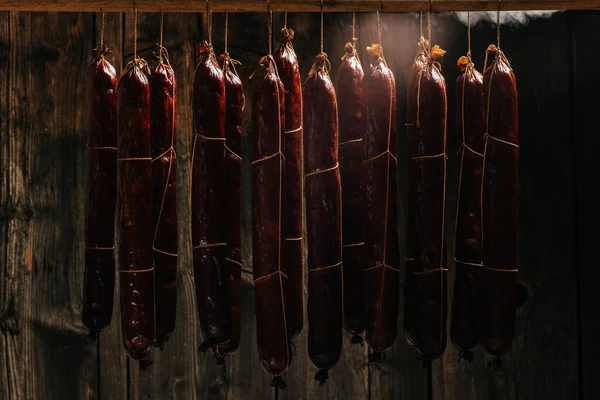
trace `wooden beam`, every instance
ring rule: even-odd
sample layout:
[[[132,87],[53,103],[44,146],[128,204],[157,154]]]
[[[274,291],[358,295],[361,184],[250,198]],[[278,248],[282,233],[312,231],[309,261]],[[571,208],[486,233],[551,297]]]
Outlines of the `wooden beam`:
[[[379,11],[388,12],[404,12],[427,11],[431,8],[435,12],[458,11],[497,11],[499,4],[502,11],[525,10],[589,10],[600,9],[600,0],[383,0],[323,0],[323,12],[348,12],[352,11],[369,12]],[[0,6],[0,10],[23,11],[78,11],[97,11],[102,9],[107,12],[133,10],[135,4],[139,12],[157,12],[161,10],[167,12],[203,12],[206,8],[206,2],[201,0],[51,0],[4,0]],[[267,12],[267,0],[213,0],[209,2],[211,10],[215,12]],[[321,8],[321,0],[270,0],[270,9],[275,12],[289,11],[294,12],[318,12]]]

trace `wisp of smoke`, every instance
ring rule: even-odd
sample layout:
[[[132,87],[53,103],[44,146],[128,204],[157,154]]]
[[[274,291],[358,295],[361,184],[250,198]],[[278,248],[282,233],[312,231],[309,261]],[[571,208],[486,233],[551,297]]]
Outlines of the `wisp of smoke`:
[[[530,20],[538,18],[549,18],[554,13],[559,11],[503,11],[500,15],[500,23],[502,24],[516,26],[522,26],[527,25]],[[471,24],[473,25],[482,20],[494,23],[496,22],[496,12],[471,12],[470,15]],[[467,12],[456,12],[457,17],[463,24],[467,25]]]

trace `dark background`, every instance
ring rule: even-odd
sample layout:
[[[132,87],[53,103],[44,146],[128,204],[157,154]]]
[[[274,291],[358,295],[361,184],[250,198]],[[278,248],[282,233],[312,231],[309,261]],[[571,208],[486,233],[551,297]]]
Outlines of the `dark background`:
[[[600,321],[593,299],[600,276],[597,260],[599,244],[597,200],[600,99],[600,13],[568,12],[529,22],[526,26],[502,28],[502,46],[514,69],[518,84],[520,111],[520,296],[524,304],[518,311],[516,338],[501,370],[493,370],[478,349],[473,365],[458,361],[458,352],[450,343],[442,359],[423,369],[401,335],[381,365],[366,365],[367,348],[345,342],[343,356],[324,387],[313,380],[315,370],[306,353],[306,327],[296,342],[296,354],[286,378],[289,388],[278,392],[270,387],[270,378],[261,368],[257,355],[251,268],[249,181],[249,129],[245,131],[244,223],[243,328],[240,350],[227,360],[226,374],[210,354],[196,351],[201,340],[194,298],[190,247],[188,189],[191,134],[191,92],[195,45],[206,36],[203,14],[166,14],[165,39],[178,80],[178,184],[180,231],[177,326],[174,335],[163,351],[152,352],[153,366],[141,373],[136,363],[129,363],[121,344],[118,301],[111,325],[96,344],[85,345],[80,315],[84,261],[84,211],[86,191],[86,70],[98,40],[99,16],[92,13],[0,13],[0,399],[164,399],[168,398],[289,399],[595,399],[595,381],[600,373],[594,340],[600,333]],[[447,50],[443,63],[448,85],[449,124],[448,129],[449,157],[447,229],[450,261],[452,257],[458,165],[457,140],[454,129],[456,60],[466,52],[467,28],[452,15],[433,15],[433,41]],[[385,56],[397,79],[400,169],[400,189],[403,194],[406,157],[404,145],[405,75],[415,54],[420,25],[414,15],[388,14],[382,16]],[[267,48],[266,14],[231,14],[229,24],[229,53],[244,64],[238,68],[250,99],[249,77]],[[113,13],[106,16],[105,42],[114,50],[108,57],[118,71],[130,60],[133,47],[133,13]],[[295,48],[298,53],[304,80],[319,49],[319,14],[290,14],[288,25],[296,30]],[[330,56],[334,77],[345,42],[351,38],[351,14],[325,14],[325,50]],[[138,50],[148,61],[159,33],[159,14],[140,14]],[[472,29],[472,49],[477,68],[481,70],[486,46],[496,40],[495,26],[482,21]],[[364,47],[377,39],[375,14],[361,14],[358,18],[359,46],[365,61]],[[215,13],[213,39],[217,54],[223,51],[224,15]],[[283,16],[274,15],[275,32],[281,28]],[[400,222],[403,227],[404,207],[401,203]]]

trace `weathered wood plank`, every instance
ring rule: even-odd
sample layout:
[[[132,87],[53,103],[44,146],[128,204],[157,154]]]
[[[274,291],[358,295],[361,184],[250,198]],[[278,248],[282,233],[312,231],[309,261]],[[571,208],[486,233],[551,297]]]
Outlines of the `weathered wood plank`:
[[[594,172],[597,171],[595,153],[600,144],[600,138],[597,134],[598,93],[600,92],[600,82],[595,78],[597,69],[594,65],[597,58],[598,34],[600,12],[578,13],[567,13],[572,63],[572,96],[571,102],[572,124],[572,133],[571,138],[574,149],[574,174],[576,181],[576,201],[575,208],[578,268],[580,329],[581,385],[582,398],[586,400],[596,399],[597,395],[597,378],[600,373],[600,367],[596,361],[596,343],[600,333],[600,322],[597,311],[594,306],[597,302],[597,283],[600,279],[600,272],[596,266],[596,256],[597,245],[600,241],[600,234],[596,228],[600,219],[594,199],[594,183],[597,179]]]
[[[6,188],[2,208],[10,211],[3,220],[7,223],[7,240],[2,243],[5,258],[2,267],[2,280],[8,282],[1,301],[8,319],[4,318],[2,332],[3,375],[7,377],[3,392],[10,398],[97,398],[96,365],[96,348],[84,345],[85,332],[80,321],[83,271],[83,185],[85,169],[85,108],[78,106],[85,103],[87,67],[92,46],[92,15],[44,13],[11,13],[6,25],[10,31],[8,41],[8,90],[8,119],[7,129],[2,131],[3,155]],[[44,371],[58,370],[68,370],[69,374],[49,374]]]
[[[113,314],[110,326],[99,336],[98,352],[99,374],[99,398],[104,399],[127,400],[127,364],[121,336],[119,293],[119,276],[117,272],[115,282],[115,293]],[[123,66],[122,49],[122,13],[105,13],[104,43],[110,47],[111,52],[107,57],[108,61],[114,66],[119,76]],[[94,13],[95,25],[94,48],[99,41],[101,22],[101,13]],[[115,255],[118,264],[118,251]]]
[[[426,11],[432,8],[436,11],[495,11],[498,7],[498,0],[385,0],[382,6],[381,0],[325,0],[323,6],[324,11],[356,11],[371,12],[383,9],[387,12],[403,12]],[[6,0],[1,8],[5,10],[28,11],[95,11],[102,8],[108,11],[117,11],[132,10],[134,5],[130,0],[68,0],[64,1],[50,0]],[[500,5],[503,10],[593,10],[600,8],[600,0],[501,0]],[[199,12],[205,9],[205,3],[191,0],[173,0],[166,2],[154,0],[137,3],[138,10],[156,12],[161,10],[171,12]],[[215,11],[262,12],[267,8],[265,0],[211,0],[211,6]],[[321,9],[321,0],[271,0],[271,7],[272,11],[315,12]]]

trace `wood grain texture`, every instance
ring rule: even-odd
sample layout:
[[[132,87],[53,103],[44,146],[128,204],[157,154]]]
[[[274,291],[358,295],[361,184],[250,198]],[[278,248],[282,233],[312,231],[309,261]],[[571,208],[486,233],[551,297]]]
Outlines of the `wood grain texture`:
[[[2,209],[11,211],[1,220],[8,238],[20,238],[9,242],[3,251],[6,256],[1,273],[5,285],[1,302],[4,315],[1,332],[3,361],[1,369],[6,380],[1,391],[8,399],[35,398],[96,397],[96,348],[84,345],[85,331],[80,321],[83,268],[83,211],[85,158],[85,108],[77,106],[86,102],[86,70],[91,52],[93,20],[90,15],[45,13],[4,13],[6,25],[13,28],[8,38],[3,38],[9,49],[3,68],[8,68],[6,79],[5,108],[8,112],[7,129],[2,132],[3,154],[3,169],[6,173]],[[56,360],[73,371],[68,374],[43,373],[56,368]]]
[[[432,0],[385,0],[382,6],[381,0],[324,0],[322,9],[327,12],[360,11],[408,12],[433,10],[437,12],[446,11],[493,11],[498,9],[498,0]],[[101,8],[107,11],[119,11],[132,10],[134,2],[128,0],[5,0],[1,8],[5,10],[26,11],[95,11]],[[501,9],[506,11],[513,10],[593,10],[600,7],[600,0],[501,0],[500,5]],[[205,3],[191,0],[174,0],[167,2],[156,0],[150,0],[137,3],[138,10],[145,12],[157,12],[161,10],[168,12],[203,12],[206,8]],[[214,11],[221,12],[226,10],[234,12],[263,12],[267,10],[266,1],[256,0],[213,0],[209,3]],[[274,11],[307,12],[318,12],[321,8],[321,0],[271,0],[271,8]]]
[[[600,278],[600,271],[596,267],[597,245],[600,241],[600,233],[596,228],[600,220],[594,196],[594,185],[590,185],[591,180],[595,179],[597,169],[595,153],[600,144],[600,137],[592,132],[598,132],[597,118],[600,81],[594,78],[597,69],[589,61],[597,58],[595,48],[598,42],[598,24],[600,24],[600,12],[580,13],[581,12],[567,13],[570,47],[568,56],[572,59],[571,70],[571,139],[573,147],[573,174],[577,179],[574,193],[575,207],[574,223],[577,242],[575,259],[578,265],[580,334],[581,399],[590,400],[597,397],[597,377],[600,372],[600,366],[595,360],[597,340],[600,334],[600,320],[594,306],[597,294],[597,283]]]

